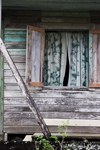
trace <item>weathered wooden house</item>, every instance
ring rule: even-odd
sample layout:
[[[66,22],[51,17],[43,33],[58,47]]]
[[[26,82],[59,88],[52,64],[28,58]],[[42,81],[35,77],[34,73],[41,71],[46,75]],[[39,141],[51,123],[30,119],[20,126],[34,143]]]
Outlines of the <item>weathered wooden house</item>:
[[[3,0],[0,6],[1,17],[0,23],[1,29],[1,36],[15,64],[37,105],[51,132],[52,133],[58,133],[57,128],[58,125],[62,125],[62,121],[69,119],[68,137],[100,137],[100,1],[98,0],[77,0],[76,1],[72,0],[43,0],[16,0],[18,1],[10,0]],[[28,105],[10,69],[2,55],[1,56],[1,88],[0,111],[0,135],[15,134],[27,134],[40,133],[41,130],[32,113],[28,106]]]

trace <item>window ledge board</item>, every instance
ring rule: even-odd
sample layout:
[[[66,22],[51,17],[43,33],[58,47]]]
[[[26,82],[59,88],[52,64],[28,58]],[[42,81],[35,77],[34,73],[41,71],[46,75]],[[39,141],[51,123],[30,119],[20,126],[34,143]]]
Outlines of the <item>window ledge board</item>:
[[[73,87],[65,86],[67,87],[63,86],[43,86],[43,88],[41,89],[46,90],[67,90],[80,91],[88,91],[89,90],[88,87]]]

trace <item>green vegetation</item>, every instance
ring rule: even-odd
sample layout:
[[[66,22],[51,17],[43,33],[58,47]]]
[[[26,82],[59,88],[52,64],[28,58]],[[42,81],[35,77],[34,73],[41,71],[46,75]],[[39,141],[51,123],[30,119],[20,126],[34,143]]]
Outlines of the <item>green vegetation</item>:
[[[58,133],[61,135],[62,139],[61,141],[57,139],[59,138],[56,136],[52,136],[50,137],[51,141],[46,140],[43,136],[38,136],[38,134],[35,138],[35,142],[36,150],[39,150],[38,145],[42,145],[41,144],[43,145],[43,150],[54,150],[55,145],[58,144],[60,146],[60,150],[62,150],[63,148],[64,141],[66,136],[67,138],[67,129],[69,124],[69,120],[66,121],[68,122],[62,122],[63,124],[63,126],[58,126]],[[64,127],[65,131],[66,132],[62,132],[62,127]],[[66,150],[71,150],[69,149],[64,149]],[[53,139],[53,143],[51,142]]]

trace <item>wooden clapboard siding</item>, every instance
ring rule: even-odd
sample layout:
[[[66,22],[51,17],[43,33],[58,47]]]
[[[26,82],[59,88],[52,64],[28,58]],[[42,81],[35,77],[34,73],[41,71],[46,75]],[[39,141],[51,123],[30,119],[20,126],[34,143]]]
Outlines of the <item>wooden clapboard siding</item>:
[[[72,124],[69,125],[68,132],[68,136],[100,136],[100,130],[99,126],[100,122],[100,90],[89,90],[91,89],[80,87],[82,88],[76,87],[78,88],[70,87],[42,87],[44,88],[28,86],[28,88],[38,107],[44,119],[51,119],[46,121],[48,122],[47,123],[51,132],[56,134],[58,133],[57,129],[57,125],[60,124],[58,121],[60,121],[59,119],[66,119],[70,119],[72,123]],[[32,134],[35,132],[41,132],[40,128],[35,120],[34,116],[28,106],[18,86],[10,69],[5,60],[4,63],[4,132],[11,133],[28,133]],[[19,29],[13,28],[15,29],[7,29],[9,28],[5,29],[5,39],[6,37],[5,43],[22,77],[25,79],[25,71],[26,59],[25,61],[26,55],[26,40],[25,42],[26,34],[26,29]],[[17,27],[16,22],[13,25],[12,21],[10,21],[8,26],[12,26]],[[44,25],[45,27],[46,20],[42,20]],[[48,18],[48,14],[44,14],[44,17]],[[87,124],[83,124],[83,122],[87,122]],[[58,18],[59,22],[62,20]],[[51,23],[48,25],[50,26],[53,24]],[[55,125],[55,122],[57,122],[59,123]],[[89,19],[89,16],[85,18]],[[82,19],[84,20],[85,15]],[[15,38],[12,40],[13,36]],[[67,14],[65,15],[69,15],[71,14]],[[57,121],[55,120],[53,119],[57,119]],[[63,131],[65,130],[63,127]],[[51,123],[50,125],[49,120]],[[20,24],[19,22],[18,25]],[[24,24],[25,22],[22,25]]]
[[[53,118],[58,119],[56,118],[61,119],[67,119],[65,118],[71,119],[69,118],[74,119],[84,119],[88,120],[91,119],[96,120],[100,120],[100,115],[99,115],[100,113],[92,113],[94,112],[87,113],[73,112],[66,112],[68,113],[64,112],[48,112],[50,113],[45,112],[41,112],[41,113],[44,119],[45,118],[49,119],[47,118],[51,119]],[[12,119],[24,119],[22,118],[27,119],[34,119],[34,117],[33,113],[29,112],[21,112],[23,113],[17,112],[13,112],[15,113],[9,112],[5,112],[4,117],[5,119],[9,119],[7,118]]]

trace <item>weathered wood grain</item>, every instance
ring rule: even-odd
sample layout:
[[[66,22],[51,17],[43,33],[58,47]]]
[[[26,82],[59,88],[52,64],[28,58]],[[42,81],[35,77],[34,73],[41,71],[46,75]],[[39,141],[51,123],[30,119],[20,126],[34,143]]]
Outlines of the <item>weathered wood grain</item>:
[[[88,127],[68,127],[68,132],[67,130],[68,134],[66,135],[71,136],[77,136],[75,137],[80,136],[86,137],[84,136],[88,136],[92,137],[90,136],[96,136],[94,137],[98,136],[100,137],[99,131],[100,133],[100,128],[96,127],[90,127],[92,128]],[[33,126],[35,127],[29,126],[31,127],[23,126],[25,127],[18,126],[12,127],[14,126],[8,127],[10,126],[5,126],[4,128],[4,132],[11,133],[25,133],[32,134],[32,132],[33,130],[35,134],[36,132],[40,133],[41,131],[41,130],[39,126]],[[49,128],[52,133],[56,133],[56,134],[58,133],[57,128],[58,127],[49,127]],[[77,130],[79,129],[79,133]],[[81,130],[82,132],[81,134],[80,132]],[[63,131],[64,131],[64,130],[62,127]]]
[[[16,63],[25,63],[26,61],[26,56],[18,55],[16,56],[12,56],[12,58],[15,64]],[[6,60],[4,59],[5,64],[6,62]]]
[[[40,126],[42,131],[43,131],[43,133],[46,139],[47,137],[48,141],[50,137],[51,135],[51,134],[49,130],[42,117],[42,116],[39,111],[38,108],[35,103],[33,99],[33,102],[30,94],[24,82],[17,69],[17,68],[14,63],[9,54],[9,53],[6,48],[1,38],[0,40],[0,49],[2,53],[2,54],[5,58],[7,62],[7,63],[12,71],[17,82],[17,83],[19,86],[23,94],[23,95],[25,98],[31,111],[34,113],[35,118]]]
[[[7,77],[14,77],[11,71],[12,70],[5,70],[4,72],[4,76]],[[25,77],[25,70],[19,70],[20,75],[23,77]]]
[[[8,76],[4,78],[4,84],[9,83],[14,84],[12,83],[17,83],[16,79],[14,77],[10,77]],[[25,77],[22,76],[22,77],[25,83]]]
[[[41,72],[40,68],[41,60],[40,61],[41,55],[41,46],[42,42],[41,44],[42,40],[41,42],[42,35],[41,32],[36,31],[32,31],[32,42],[31,49],[32,47],[31,52],[31,62],[32,60],[31,65],[31,82],[41,82],[40,77],[40,70]]]
[[[24,42],[6,42],[5,45],[7,49],[26,49],[26,43]]]
[[[98,106],[100,106],[100,98],[98,99],[93,98],[91,99],[86,98],[88,99],[78,98],[80,99],[76,98],[78,99],[72,98],[61,98],[57,97],[59,98],[53,98],[55,97],[51,98],[50,98],[46,97],[48,98],[34,98],[35,103],[41,105],[57,105],[61,106],[59,105],[74,106],[81,106],[79,107],[84,106],[95,106],[93,107]],[[26,105],[27,107],[27,103],[24,98],[17,98],[19,97],[15,98],[14,97],[12,98],[4,98],[4,104],[9,105]]]
[[[36,92],[32,92],[31,95],[31,96],[35,98],[35,97],[42,98],[42,97],[47,98],[57,97],[64,98],[64,97],[67,98],[76,98],[81,99],[82,98],[87,99],[87,98],[91,99],[92,97],[92,99],[99,98],[100,98],[99,92],[100,92],[100,91],[94,92],[84,91],[78,91],[80,92],[74,91],[63,91],[65,92],[61,91],[57,92],[59,91],[45,91],[39,92],[41,91],[34,91]],[[9,97],[14,97],[12,96],[17,97],[23,97],[21,92],[19,91],[4,91],[4,95],[6,98]],[[5,81],[8,82],[8,81],[9,80]],[[15,94],[16,92],[16,96]]]
[[[57,91],[61,90],[65,91],[66,90],[79,91],[86,91],[90,90],[86,87],[76,87],[70,86],[72,87],[68,86],[45,86],[44,85],[43,90],[59,90]]]
[[[45,39],[44,34],[45,30],[40,28],[29,26],[28,25],[27,34],[27,45],[26,60],[26,83],[33,82],[42,83],[44,81],[40,80],[44,78],[42,77],[41,79],[41,76],[43,76],[43,73],[41,73],[43,69],[43,67],[42,68],[41,70],[41,66],[44,66],[43,65],[44,55],[43,57],[44,51],[44,37]],[[34,86],[36,86],[35,83]],[[41,63],[42,61],[42,65]],[[41,85],[43,84],[39,84]]]
[[[24,55],[25,57],[26,53],[26,49],[8,49],[9,54],[12,56],[13,55],[14,56],[18,55],[23,56]]]
[[[40,128],[37,127],[39,126],[30,127],[32,126],[28,127],[23,126],[25,127],[23,127],[19,126],[21,127],[17,126],[13,127],[14,126],[8,127],[10,126],[5,126],[4,128],[4,132],[11,133],[9,134],[14,133],[15,133],[19,134],[17,133],[21,134],[25,133],[26,134],[33,134],[33,133],[32,131],[34,131],[34,133],[37,133],[37,134],[34,134],[35,135],[40,135],[39,133],[40,133]],[[100,137],[100,134],[96,133],[92,134],[90,133],[85,133],[87,132],[83,133],[77,133],[79,132],[75,133],[74,132],[74,128],[72,133],[67,133],[67,136],[70,137]],[[61,137],[62,136],[58,134],[57,128],[53,131],[55,132],[50,133],[53,135],[56,135]],[[91,129],[94,129],[92,130],[97,131],[98,130],[96,126],[96,128],[92,128],[92,126]],[[53,130],[52,127],[49,127],[50,131],[52,131]],[[82,129],[79,128],[81,132]],[[85,127],[88,129],[90,129],[90,128]],[[83,130],[85,131],[84,127]],[[42,133],[41,136],[42,135],[43,135]]]
[[[77,112],[79,113],[75,112],[66,112],[68,113],[64,112],[48,112],[50,113],[46,112],[41,112],[41,113],[43,117],[43,118],[52,119],[52,118],[59,119],[67,119],[65,118],[72,119],[85,119],[92,120],[90,119],[95,120],[100,120],[100,113],[96,113],[96,112],[93,113],[89,112],[91,113],[87,112],[89,113],[85,112],[83,113]],[[4,118],[7,119],[11,119],[16,118],[16,119],[20,118],[18,119],[24,119],[22,118],[27,119],[34,119],[34,115],[30,112],[20,112],[22,113],[18,112],[12,112],[14,113],[10,112],[5,112],[4,114]]]
[[[35,119],[4,119],[4,125],[9,126],[29,126],[27,125],[34,126],[34,125],[38,126],[38,124]],[[100,120],[85,120],[79,119],[81,120],[77,119],[70,119],[69,121],[69,125],[67,126],[76,126],[80,127],[78,126],[84,127],[82,126],[87,127],[85,126],[90,127],[88,126],[95,127],[100,127]],[[65,119],[44,119],[44,120],[48,126],[59,126],[59,125],[63,126],[63,121],[66,122],[67,122],[67,118]]]
[[[96,84],[97,80],[97,46],[98,40],[97,42],[98,38],[97,34],[93,34],[93,82],[95,82]]]
[[[100,111],[99,106],[80,106],[82,107],[78,106],[72,106],[60,105],[62,106],[58,105],[53,105],[50,104],[46,105],[37,105],[38,108],[40,112],[49,112],[47,113],[52,112],[81,112],[79,113],[84,112],[93,112],[94,113],[95,112],[100,113]],[[16,106],[10,105],[12,106],[5,105],[4,107],[4,111],[7,112],[27,112],[25,111],[30,112],[30,108],[29,110],[28,106],[24,105],[26,106],[22,105],[24,106],[20,106],[14,105]]]
[[[8,84],[4,84],[4,89],[9,91],[10,89],[10,91],[14,90],[19,91],[20,89],[18,85],[16,84],[18,83],[6,83]],[[42,87],[36,87],[32,86],[28,86],[26,87],[30,90],[28,91],[33,91],[31,92],[36,91],[41,91],[42,89]]]
[[[97,43],[98,41],[97,46],[97,82],[100,83],[100,34],[98,34],[98,39]]]
[[[26,35],[5,35],[4,40],[4,42],[26,42]]]
[[[18,70],[19,69],[24,69],[25,71],[25,63],[15,63],[15,64]],[[7,63],[4,63],[4,68],[5,70],[8,69],[10,70],[10,68]]]

